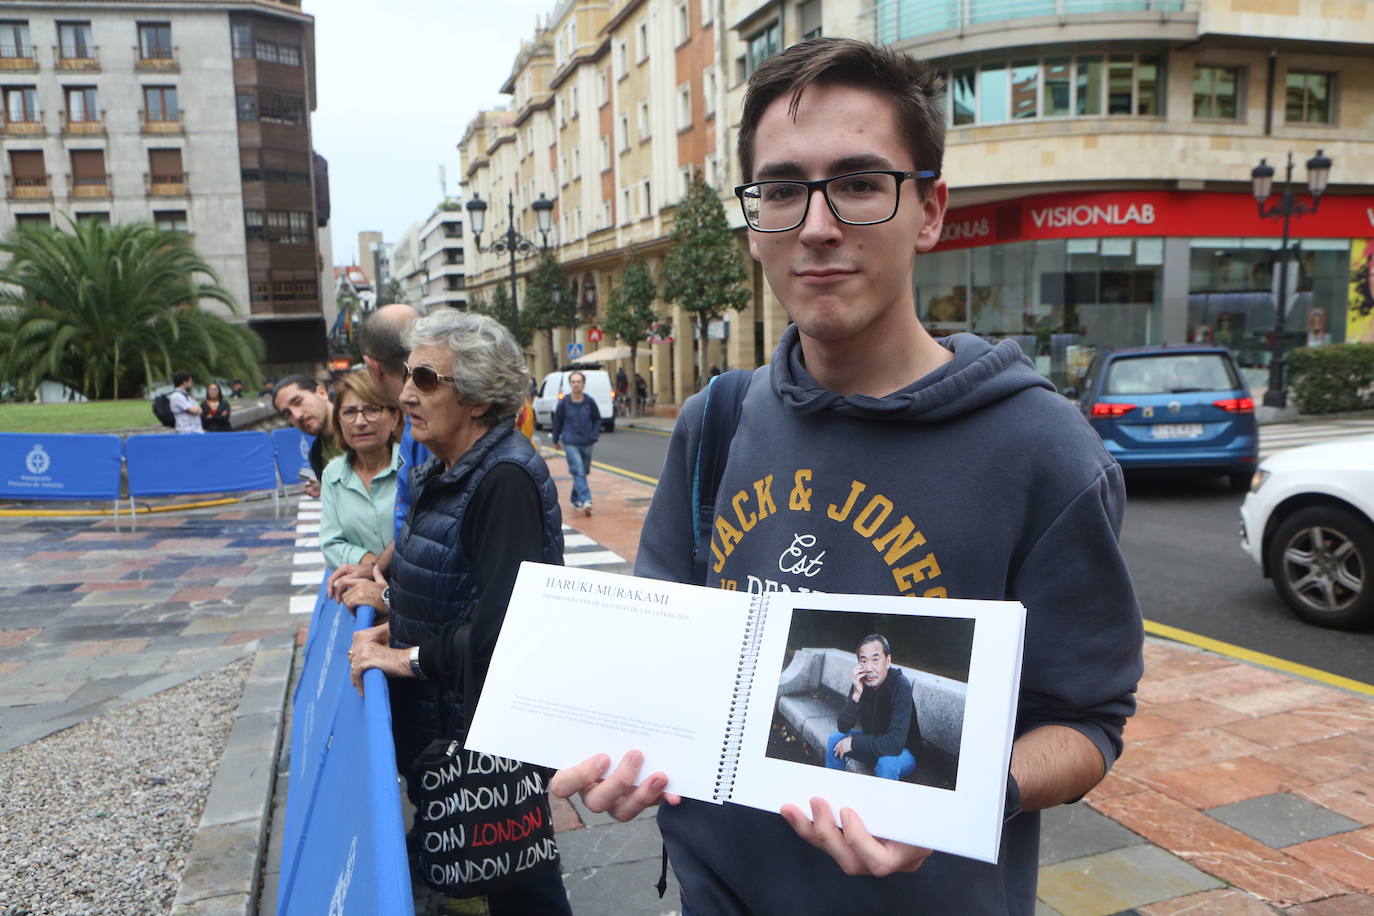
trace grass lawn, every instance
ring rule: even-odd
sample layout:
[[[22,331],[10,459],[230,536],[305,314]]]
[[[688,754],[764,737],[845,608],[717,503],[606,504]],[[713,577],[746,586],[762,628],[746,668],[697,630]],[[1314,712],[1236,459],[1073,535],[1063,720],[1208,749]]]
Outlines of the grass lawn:
[[[142,399],[51,404],[0,404],[0,431],[13,432],[46,433],[79,432],[149,428],[163,429],[152,413],[151,401]]]

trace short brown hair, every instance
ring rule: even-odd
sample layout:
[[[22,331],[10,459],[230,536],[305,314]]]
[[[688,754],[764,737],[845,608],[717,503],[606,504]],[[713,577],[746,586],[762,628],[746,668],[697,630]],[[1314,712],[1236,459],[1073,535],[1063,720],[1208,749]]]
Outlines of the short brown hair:
[[[933,67],[907,54],[853,39],[816,38],[800,42],[765,60],[751,75],[744,102],[737,151],[745,182],[753,179],[755,134],[765,110],[782,95],[790,93],[789,115],[795,116],[803,91],[810,85],[845,86],[869,90],[890,99],[894,106],[898,129],[912,155],[915,168],[941,173],[945,135],[944,112],[939,98],[943,90],[943,81]],[[918,192],[924,197],[934,180],[926,178],[918,182]]]
[[[333,426],[338,443],[344,447],[350,459],[354,457],[354,450],[348,446],[343,434],[343,427],[340,414],[343,404],[343,397],[346,392],[353,392],[362,403],[382,406],[394,415],[399,415],[399,407],[389,393],[365,367],[352,370],[341,376],[335,384],[335,391],[332,408]],[[388,446],[393,446],[400,440],[402,424],[396,423],[387,442]]]

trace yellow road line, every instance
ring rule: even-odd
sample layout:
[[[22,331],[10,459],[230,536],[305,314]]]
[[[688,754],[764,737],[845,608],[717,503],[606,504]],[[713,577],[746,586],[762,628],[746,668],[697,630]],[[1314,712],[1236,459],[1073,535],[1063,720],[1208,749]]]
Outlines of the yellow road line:
[[[1314,680],[1325,684],[1368,695],[1374,696],[1374,684],[1365,683],[1264,653],[1214,639],[1154,621],[1144,620],[1144,627],[1147,632],[1223,655]]]
[[[70,517],[109,516],[115,514],[114,510],[106,509],[74,510],[24,510],[2,509],[0,513],[0,517]],[[154,507],[146,506],[137,507],[136,514],[160,513],[190,509],[207,508],[235,504],[243,501],[238,498],[222,498],[224,499],[193,502]],[[128,514],[126,510],[120,509],[118,515]]]
[[[633,471],[593,460],[592,466],[625,477],[654,486],[658,484],[658,479]]]

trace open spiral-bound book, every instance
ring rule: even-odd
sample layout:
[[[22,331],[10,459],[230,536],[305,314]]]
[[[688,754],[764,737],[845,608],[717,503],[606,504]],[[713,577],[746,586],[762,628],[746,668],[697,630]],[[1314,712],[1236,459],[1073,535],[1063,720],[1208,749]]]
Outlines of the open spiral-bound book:
[[[555,768],[570,766],[600,752],[616,760],[633,748],[645,753],[641,778],[660,770],[669,776],[668,791],[710,802],[743,804],[773,812],[790,802],[809,812],[809,798],[824,797],[835,811],[852,807],[872,834],[990,862],[997,860],[1019,684],[1025,613],[1019,602],[786,592],[754,594],[526,562],[520,572],[467,740],[469,749]]]

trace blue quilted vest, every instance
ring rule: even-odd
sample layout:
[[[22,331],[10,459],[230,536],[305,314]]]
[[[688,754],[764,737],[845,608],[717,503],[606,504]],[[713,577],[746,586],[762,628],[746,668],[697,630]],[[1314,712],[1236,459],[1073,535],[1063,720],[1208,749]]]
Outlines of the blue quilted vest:
[[[448,620],[469,618],[477,599],[470,564],[463,551],[460,534],[465,507],[487,473],[500,462],[513,463],[525,469],[538,486],[543,514],[543,562],[562,565],[564,543],[558,494],[545,463],[525,436],[515,431],[512,420],[491,428],[447,472],[436,458],[414,471],[411,509],[397,541],[390,567],[391,606],[391,635],[393,645],[412,646],[432,635]]]

